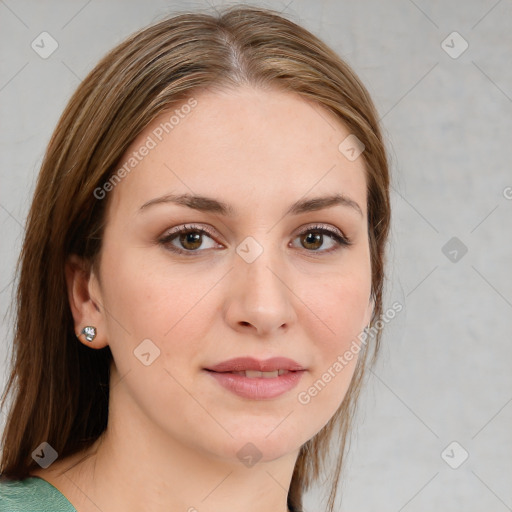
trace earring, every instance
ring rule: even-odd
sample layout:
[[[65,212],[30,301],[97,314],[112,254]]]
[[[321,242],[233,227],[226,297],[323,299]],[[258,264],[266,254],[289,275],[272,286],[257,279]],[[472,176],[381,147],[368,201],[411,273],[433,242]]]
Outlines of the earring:
[[[92,342],[96,336],[96,328],[93,326],[87,326],[82,329],[81,333],[76,336],[79,338],[80,334],[84,334],[85,338],[88,342]]]

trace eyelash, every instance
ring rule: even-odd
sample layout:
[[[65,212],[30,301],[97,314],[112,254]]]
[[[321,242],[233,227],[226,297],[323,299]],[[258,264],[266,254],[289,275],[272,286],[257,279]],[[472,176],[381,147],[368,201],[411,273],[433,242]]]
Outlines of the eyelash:
[[[174,229],[158,240],[158,242],[172,252],[179,254],[184,254],[191,256],[196,253],[204,252],[206,250],[190,250],[180,249],[170,244],[172,240],[182,233],[194,232],[207,235],[214,240],[215,235],[208,227],[195,225],[186,224]],[[345,247],[352,245],[352,242],[344,235],[340,232],[327,228],[322,225],[311,225],[296,235],[296,238],[311,232],[319,233],[328,235],[335,241],[337,245],[330,249],[321,251],[316,250],[302,249],[313,254],[325,254],[333,252]]]

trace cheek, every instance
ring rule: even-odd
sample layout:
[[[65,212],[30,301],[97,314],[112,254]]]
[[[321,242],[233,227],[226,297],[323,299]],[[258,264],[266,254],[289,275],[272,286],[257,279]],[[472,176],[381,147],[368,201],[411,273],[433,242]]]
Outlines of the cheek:
[[[163,378],[170,390],[180,391],[179,385],[164,371],[169,370],[182,384],[189,386],[194,374],[191,369],[201,366],[204,341],[208,336],[218,310],[212,302],[215,296],[212,292],[221,276],[217,273],[198,270],[197,265],[173,265],[165,258],[148,256],[141,251],[129,251],[110,260],[104,259],[105,291],[109,291],[105,299],[105,307],[111,313],[108,317],[108,330],[109,342],[118,370],[123,375],[130,371],[132,376],[141,379],[139,383],[145,382],[145,389],[159,389]],[[135,357],[146,344],[158,356],[151,365],[150,371]]]
[[[314,373],[316,378],[322,377],[326,371],[336,374],[335,378],[324,377],[328,381],[332,380],[337,382],[325,395],[331,395],[335,401],[340,401],[351,378],[359,352],[359,338],[365,327],[365,318],[368,310],[369,298],[369,282],[364,279],[344,279],[339,286],[334,280],[325,288],[321,296],[317,297],[316,310],[321,312],[319,316],[322,320],[325,328],[317,331],[315,336],[311,330],[310,338],[314,345],[316,355]],[[337,363],[342,359],[343,369]]]
[[[336,345],[354,337],[365,327],[365,317],[367,312],[370,299],[370,280],[360,277],[353,277],[349,279],[340,280],[338,287],[334,281],[329,287],[329,291],[326,295],[323,308],[326,316],[326,322],[334,333],[329,339]]]
[[[109,342],[118,372],[134,401],[156,421],[160,421],[162,410],[170,404],[177,404],[184,409],[191,399],[182,388],[191,389],[193,373],[189,369],[199,364],[196,360],[201,352],[200,340],[204,339],[211,324],[208,314],[212,315],[212,309],[205,300],[201,300],[214,285],[216,280],[210,275],[197,280],[197,272],[190,267],[178,270],[167,264],[162,265],[159,260],[141,256],[137,250],[104,260],[104,304],[107,314]],[[144,354],[149,354],[145,361]]]
[[[118,322],[111,322],[112,329],[119,330],[120,325],[133,335],[159,339],[170,337],[173,332],[180,329],[183,319],[193,313],[196,306],[214,282],[211,276],[201,274],[201,279],[197,278],[197,271],[190,266],[177,268],[162,258],[147,257],[143,251],[130,251],[114,260],[105,258],[104,265],[106,300],[112,312]]]
[[[309,279],[304,285],[302,292],[311,311],[309,318],[313,319],[315,315],[320,322],[316,322],[318,329],[310,332],[310,338],[316,341],[319,353],[326,355],[341,349],[362,331],[366,326],[366,318],[370,306],[371,284],[371,269],[369,261],[364,254],[354,254],[340,265],[341,270],[313,279]]]
[[[323,280],[323,285],[316,288],[316,293],[309,292],[307,304],[316,315],[311,314],[309,326],[305,326],[309,333],[309,338],[314,346],[314,364],[311,372],[304,381],[297,393],[297,402],[323,425],[327,423],[343,401],[353,376],[359,354],[360,344],[358,337],[366,327],[365,320],[368,311],[371,287],[370,266],[362,265],[357,269],[351,266],[351,271],[341,272]]]

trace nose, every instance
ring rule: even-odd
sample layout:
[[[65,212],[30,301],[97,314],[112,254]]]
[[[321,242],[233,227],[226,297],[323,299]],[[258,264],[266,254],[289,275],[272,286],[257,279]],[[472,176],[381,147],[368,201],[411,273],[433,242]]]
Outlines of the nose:
[[[270,257],[270,251],[265,250],[255,261],[249,263],[236,254],[233,270],[229,274],[228,295],[226,299],[225,318],[228,324],[238,332],[251,332],[259,337],[271,337],[287,331],[297,320],[297,315],[294,306],[294,299],[292,278],[290,273],[278,257]]]

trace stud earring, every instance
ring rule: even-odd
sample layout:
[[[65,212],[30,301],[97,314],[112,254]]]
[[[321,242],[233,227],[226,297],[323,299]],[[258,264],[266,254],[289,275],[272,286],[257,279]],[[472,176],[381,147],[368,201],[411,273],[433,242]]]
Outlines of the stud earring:
[[[93,326],[87,326],[82,329],[81,333],[76,336],[79,338],[80,334],[84,334],[85,338],[88,342],[92,342],[96,336],[96,328]]]

